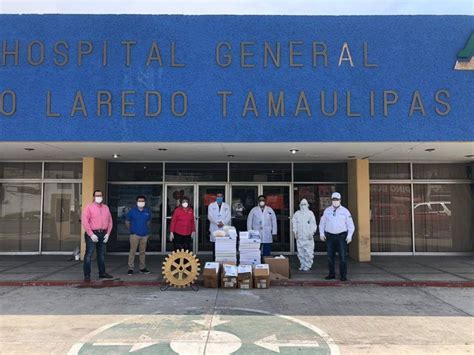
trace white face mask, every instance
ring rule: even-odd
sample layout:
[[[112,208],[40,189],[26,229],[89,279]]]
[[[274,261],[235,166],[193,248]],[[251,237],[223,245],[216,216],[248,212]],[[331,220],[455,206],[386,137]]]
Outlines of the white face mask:
[[[341,205],[341,201],[339,200],[336,200],[332,201],[332,206],[337,208],[338,207]]]
[[[303,211],[307,211],[308,209],[308,204],[300,204],[300,209]]]
[[[182,205],[183,208],[187,208],[189,206],[188,202],[183,202]]]
[[[140,208],[146,207],[145,206],[145,202],[137,202],[137,206]]]
[[[265,205],[265,201],[260,201],[259,204],[260,207],[264,207]]]
[[[95,197],[95,201],[97,204],[101,204],[103,201],[103,197],[101,196],[97,196],[99,197]]]

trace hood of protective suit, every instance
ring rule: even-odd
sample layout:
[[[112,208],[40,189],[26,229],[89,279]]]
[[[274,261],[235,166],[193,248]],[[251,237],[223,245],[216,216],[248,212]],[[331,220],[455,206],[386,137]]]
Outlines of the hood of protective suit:
[[[306,199],[302,199],[299,206],[301,211],[304,212],[310,211],[309,210],[309,205]]]

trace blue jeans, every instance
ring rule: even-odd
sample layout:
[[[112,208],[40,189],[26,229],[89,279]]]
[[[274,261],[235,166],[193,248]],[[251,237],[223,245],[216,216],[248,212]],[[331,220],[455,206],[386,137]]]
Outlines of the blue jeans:
[[[105,260],[104,262],[105,255],[106,245],[107,244],[103,243],[105,232],[94,232],[98,237],[99,241],[95,244],[90,237],[89,237],[86,232],[84,236],[86,244],[86,248],[83,265],[84,277],[90,277],[91,271],[91,260],[95,249],[97,252],[97,261],[99,272],[99,276],[103,276],[106,272],[105,267]]]
[[[339,255],[339,261],[340,277],[347,277],[347,241],[346,243],[347,231],[339,234],[333,234],[326,232],[325,233],[327,245],[328,267],[330,276],[335,276],[335,260],[336,250]]]
[[[263,257],[272,255],[271,254],[272,248],[272,243],[262,243],[262,253]]]

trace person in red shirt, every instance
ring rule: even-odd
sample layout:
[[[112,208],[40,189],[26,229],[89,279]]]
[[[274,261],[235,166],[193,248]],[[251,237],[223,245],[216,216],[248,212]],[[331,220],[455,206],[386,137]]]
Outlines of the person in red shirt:
[[[195,233],[195,224],[194,213],[193,209],[189,204],[189,200],[187,197],[183,197],[180,202],[180,206],[174,210],[171,222],[170,229],[170,239],[173,243],[173,249],[175,250],[182,249],[192,251],[192,234]]]

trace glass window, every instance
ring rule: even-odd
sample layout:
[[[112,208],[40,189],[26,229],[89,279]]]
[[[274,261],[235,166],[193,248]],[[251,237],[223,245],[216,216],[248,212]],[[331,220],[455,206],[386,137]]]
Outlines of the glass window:
[[[110,163],[108,167],[108,181],[162,181],[163,177],[163,163]]]
[[[464,184],[414,184],[414,191],[415,248],[416,252],[468,252],[473,251],[474,230],[473,229],[474,214],[473,203],[473,193],[474,185]]]
[[[337,192],[341,193],[342,200],[341,204],[347,207],[347,184],[294,184],[294,211],[299,210],[299,203],[304,198],[308,201],[310,210],[312,210],[318,224],[325,208],[329,207],[331,204],[331,195],[333,192]],[[315,251],[326,251],[326,242],[321,242],[319,238],[315,238]]]
[[[165,163],[165,177],[166,181],[181,182],[193,182],[200,181],[204,182],[209,181],[216,181],[227,182],[227,163]]]
[[[294,163],[294,182],[308,182],[312,181],[321,182],[327,181],[330,182],[343,182],[347,181],[347,163]]]
[[[462,179],[464,180],[472,178],[472,168],[470,164],[465,164],[461,163],[459,164],[413,164],[413,171],[414,179],[433,179],[431,180],[440,179]]]
[[[370,163],[369,168],[370,179],[410,179],[410,163]]]
[[[147,245],[147,251],[161,252],[162,218],[163,205],[162,196],[162,185],[121,185],[109,184],[108,191],[109,196],[108,201],[114,224],[110,239],[107,245],[107,251],[118,252],[128,252],[130,247],[129,240],[130,233],[125,224],[127,213],[136,206],[136,197],[143,194],[146,198],[146,205],[152,212],[151,233]]]
[[[0,250],[9,252],[18,251],[30,251],[39,252],[40,221],[41,197],[41,184],[0,183]]]
[[[254,182],[291,182],[291,164],[253,163],[230,163],[230,181],[243,182],[247,181]]]
[[[409,184],[370,184],[370,205],[371,247],[371,252],[412,252],[411,204],[411,189]]]
[[[0,179],[41,179],[42,175],[42,163],[20,163],[0,162]]]
[[[82,179],[82,163],[64,163],[46,162],[45,165],[45,179]]]
[[[76,247],[80,247],[81,223],[81,208],[82,194],[81,189],[82,185],[79,183],[45,183],[44,188],[43,232],[42,243],[42,250],[47,251],[73,251]]]

